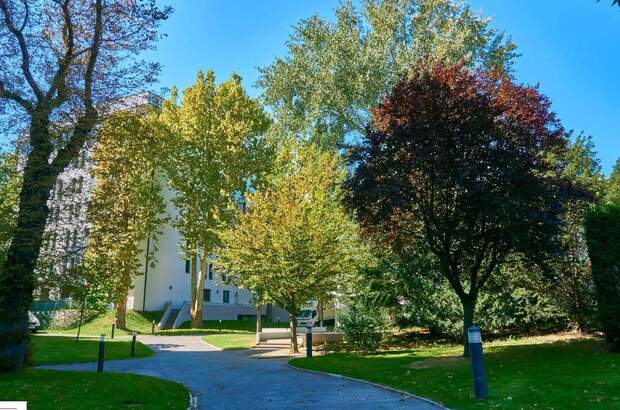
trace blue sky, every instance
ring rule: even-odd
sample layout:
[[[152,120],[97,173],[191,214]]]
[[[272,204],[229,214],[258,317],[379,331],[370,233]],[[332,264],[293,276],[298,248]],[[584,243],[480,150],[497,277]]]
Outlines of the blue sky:
[[[469,0],[473,7],[482,10],[483,15],[493,17],[493,26],[506,32],[518,45],[521,56],[516,63],[516,76],[519,81],[531,84],[540,83],[541,90],[552,99],[553,106],[566,128],[584,132],[593,136],[604,171],[609,172],[620,152],[620,8],[610,6],[611,0],[601,0],[600,4],[594,0]],[[299,20],[314,14],[330,16],[338,0],[268,0],[254,1],[236,0],[168,0],[176,11],[161,29],[168,35],[160,43],[157,50],[151,57],[164,64],[159,86],[166,87],[174,85],[182,88],[193,82],[198,69],[213,69],[220,80],[227,77],[235,70],[243,77],[246,86],[251,87],[258,75],[256,67],[264,66],[285,53],[285,42],[294,24]],[[251,89],[251,95],[258,95],[259,90]]]

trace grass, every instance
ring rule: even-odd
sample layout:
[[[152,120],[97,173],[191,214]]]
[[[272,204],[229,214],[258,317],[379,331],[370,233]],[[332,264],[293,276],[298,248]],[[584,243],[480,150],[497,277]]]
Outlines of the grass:
[[[99,343],[98,339],[88,339],[82,338],[76,343],[74,337],[58,336],[32,336],[32,360],[34,365],[45,365],[69,363],[90,362],[96,361],[98,356],[98,347]],[[123,340],[107,340],[105,346],[105,360],[126,359],[132,358],[130,355],[131,345],[131,341]],[[136,341],[135,357],[145,357],[153,355],[152,351],[141,343]]]
[[[151,334],[152,325],[152,321],[158,322],[164,312],[147,312],[127,311],[127,330],[119,329],[115,329],[115,336],[130,336],[134,330],[139,334]],[[104,334],[109,337],[111,336],[111,326],[114,319],[114,312],[110,311],[101,314],[92,320],[82,325],[81,335],[92,336],[97,336]],[[201,329],[192,328],[189,321],[182,323],[179,329],[156,330],[154,335],[180,335],[203,334],[215,332],[219,332],[221,323],[217,320],[205,320]],[[221,327],[223,331],[234,332],[255,332],[256,325],[255,321],[249,320],[222,320]],[[77,328],[70,329],[52,329],[44,330],[44,332],[52,334],[77,334]],[[275,322],[263,321],[263,327],[277,327],[278,323]],[[288,322],[280,322],[279,327],[288,327]]]
[[[153,320],[157,323],[164,312],[144,312],[128,311],[126,319],[127,325],[127,330],[119,329],[115,329],[115,335],[122,336],[131,335],[134,330],[140,334],[150,334]],[[111,336],[111,326],[115,316],[113,311],[109,311],[101,314],[92,320],[82,325],[80,334],[86,335],[97,336],[103,334],[109,337]],[[48,333],[71,334],[76,334],[78,329],[73,327],[72,329],[49,329],[44,331]]]
[[[208,343],[224,350],[237,350],[250,348],[255,342],[256,338],[255,333],[213,333],[202,337],[203,340]]]
[[[28,410],[49,409],[77,410],[98,409],[121,409],[136,408],[154,410],[184,410],[188,407],[189,397],[187,389],[180,384],[151,377],[131,374],[59,371],[43,369],[26,369],[16,372],[0,375],[0,399],[10,401],[28,401]]]
[[[234,331],[255,332],[256,330],[256,322],[252,320],[221,320],[221,326],[222,330]],[[219,331],[220,327],[220,322],[217,320],[203,320],[203,331]],[[279,326],[277,322],[263,321],[262,324],[263,328],[274,328]],[[181,324],[180,329],[189,329],[191,326],[191,322],[187,321]],[[280,322],[279,327],[284,328],[288,328],[288,322]]]
[[[488,401],[473,401],[472,396],[471,368],[468,361],[449,358],[462,354],[460,346],[427,347],[416,350],[390,351],[372,355],[362,356],[352,353],[337,353],[311,358],[296,358],[289,361],[292,366],[344,375],[390,386],[432,399],[454,409],[500,408],[504,409],[547,408],[620,409],[620,355],[605,352],[598,341],[593,339],[566,340],[549,343],[533,338],[519,341],[496,342],[485,345],[485,364],[488,378],[489,396]],[[417,368],[408,367],[417,361]]]

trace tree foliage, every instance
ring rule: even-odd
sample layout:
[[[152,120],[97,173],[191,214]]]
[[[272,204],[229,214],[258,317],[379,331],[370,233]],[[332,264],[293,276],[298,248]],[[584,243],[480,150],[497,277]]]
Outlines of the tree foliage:
[[[152,47],[158,36],[157,29],[160,22],[170,14],[170,8],[159,8],[153,0],[136,1],[114,0],[0,0],[0,121],[6,128],[15,130],[20,136],[27,135],[24,152],[23,183],[19,198],[18,213],[5,265],[0,274],[0,362],[8,368],[21,367],[27,348],[27,309],[31,302],[34,285],[33,273],[39,254],[48,213],[47,201],[58,176],[77,156],[99,119],[99,112],[108,109],[110,103],[152,82],[160,66],[142,61],[138,56],[141,51]]]
[[[229,275],[236,285],[264,294],[266,298],[287,310],[291,317],[291,336],[292,350],[298,352],[296,333],[296,316],[303,303],[313,299],[324,300],[333,292],[346,285],[345,277],[355,271],[363,259],[357,234],[357,227],[346,213],[342,205],[342,183],[345,171],[338,157],[309,145],[302,146],[292,143],[280,153],[278,171],[264,189],[248,194],[247,213],[240,213],[236,225],[221,234],[221,246],[217,251],[216,267]]]
[[[141,258],[143,241],[152,236],[155,240],[162,224],[166,221],[164,201],[161,194],[160,169],[162,161],[161,154],[161,144],[152,120],[153,115],[124,111],[118,111],[105,119],[97,132],[97,143],[92,154],[94,165],[91,172],[96,184],[92,193],[88,212],[90,229],[86,257],[87,269],[99,271],[98,276],[106,278],[106,284],[114,296],[117,324],[118,328],[125,328],[125,315],[128,291],[131,287],[133,279],[142,264]]]
[[[620,204],[609,204],[595,208],[587,214],[585,227],[588,249],[592,263],[592,273],[595,286],[598,305],[598,311],[607,343],[613,352],[620,352]]]
[[[607,182],[607,190],[604,198],[604,202],[618,204],[620,204],[620,159],[618,159],[615,164],[613,168],[612,172]]]
[[[449,0],[364,0],[358,8],[350,1],[343,1],[336,10],[333,21],[315,16],[299,22],[287,42],[288,54],[262,69],[258,84],[263,87],[265,100],[271,106],[276,117],[277,134],[291,133],[304,136],[323,147],[336,148],[347,135],[362,135],[370,122],[370,110],[380,101],[380,96],[392,88],[399,78],[408,74],[411,66],[422,61],[448,61],[454,63],[462,61],[471,66],[498,67],[510,67],[515,56],[515,45],[500,32],[490,27],[490,19],[483,18],[466,4]]]
[[[367,288],[363,293],[364,303],[387,311],[394,324],[402,328],[418,327],[428,329],[430,336],[448,338],[458,342],[462,337],[462,305],[446,278],[442,275],[436,261],[430,253],[409,253],[407,260],[387,250],[382,250],[377,263],[362,272]],[[481,294],[476,306],[475,315],[477,324],[484,329],[485,335],[532,334],[548,331],[558,331],[567,329],[568,318],[549,294],[547,285],[541,281],[538,275],[531,273],[531,266],[517,257],[511,257],[501,268],[500,274],[491,277],[487,285],[487,291]]]
[[[210,71],[205,75],[199,72],[195,83],[184,90],[182,102],[177,105],[177,92],[173,91],[171,98],[164,103],[159,122],[165,131],[166,160],[164,166],[171,187],[175,193],[173,201],[178,210],[178,216],[173,223],[182,235],[184,255],[192,261],[192,327],[201,327],[204,284],[209,256],[220,243],[220,231],[230,226],[244,192],[263,176],[267,168],[268,151],[262,137],[270,122],[259,102],[246,94],[241,84],[241,78],[234,74],[226,81],[216,86],[214,73]],[[200,257],[200,269],[198,273],[195,264],[196,257]]]
[[[337,312],[337,320],[339,325],[339,329],[344,335],[345,340],[352,349],[362,354],[375,353],[379,348],[383,337],[383,333],[386,327],[386,322],[382,310],[358,300],[352,301],[346,303],[343,309]]]
[[[549,159],[562,154],[566,143],[565,132],[549,107],[550,103],[536,88],[518,85],[503,74],[478,70],[472,72],[461,65],[438,65],[429,68],[417,65],[410,78],[402,80],[373,112],[373,124],[356,155],[357,167],[348,184],[351,191],[347,201],[357,212],[362,228],[403,255],[420,242],[436,258],[440,271],[462,302],[464,314],[464,330],[472,324],[475,306],[480,292],[506,259],[514,252],[542,262],[548,253],[558,250],[553,241],[559,230],[565,201],[575,194],[561,178],[562,162]]]
[[[6,153],[0,155],[0,270],[6,257],[6,253],[11,242],[12,232],[15,224],[18,208],[18,204],[19,192],[21,188],[21,175],[18,170],[16,154]]]
[[[568,145],[564,159],[566,166],[563,171],[563,175],[575,185],[591,193],[591,196],[578,197],[566,203],[564,213],[562,217],[563,223],[559,238],[563,252],[550,263],[549,270],[543,272],[552,282],[549,291],[563,308],[571,319],[573,328],[580,330],[587,330],[592,328],[594,324],[594,310],[595,306],[590,261],[587,251],[586,241],[583,230],[585,214],[593,206],[596,199],[602,199],[605,189],[605,181],[594,147],[591,137],[578,135],[575,140]]]

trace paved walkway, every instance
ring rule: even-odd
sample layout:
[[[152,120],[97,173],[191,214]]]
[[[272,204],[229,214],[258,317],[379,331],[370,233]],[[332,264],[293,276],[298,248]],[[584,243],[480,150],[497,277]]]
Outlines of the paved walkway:
[[[199,409],[404,409],[435,410],[441,408],[428,402],[370,385],[341,378],[296,370],[287,366],[287,359],[250,359],[251,350],[221,351],[202,342],[199,336],[142,336],[138,339],[155,350],[157,354],[149,358],[105,362],[105,371],[131,372],[180,382],[189,388],[196,397]],[[52,368],[70,370],[95,370],[96,365],[91,363],[68,365],[48,366]]]

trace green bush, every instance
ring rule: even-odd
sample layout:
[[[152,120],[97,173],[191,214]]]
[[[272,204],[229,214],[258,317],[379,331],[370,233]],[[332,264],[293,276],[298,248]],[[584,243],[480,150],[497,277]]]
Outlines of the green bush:
[[[388,310],[396,325],[404,328],[411,327],[420,327],[428,329],[432,337],[446,337],[456,342],[462,339],[462,306],[457,296],[445,279],[432,273],[432,266],[407,266],[395,258],[385,258],[378,271],[368,272],[370,287],[369,293],[374,295],[374,302]],[[530,272],[518,258],[513,258],[502,267],[501,274],[494,275],[478,298],[474,319],[474,323],[481,327],[485,334],[505,335],[510,334],[524,335],[566,330],[569,325],[569,318],[554,301],[545,284],[541,283],[536,272]]]
[[[348,304],[342,309],[338,310],[337,319],[339,329],[344,335],[345,340],[352,349],[363,354],[374,352],[378,349],[381,343],[385,326],[385,322],[382,313],[379,309],[364,303],[358,302],[353,302]]]
[[[605,336],[606,341],[613,352],[620,352],[620,205],[610,205],[596,207],[587,214],[585,224],[588,249],[592,266],[592,273],[598,305],[598,312]]]

